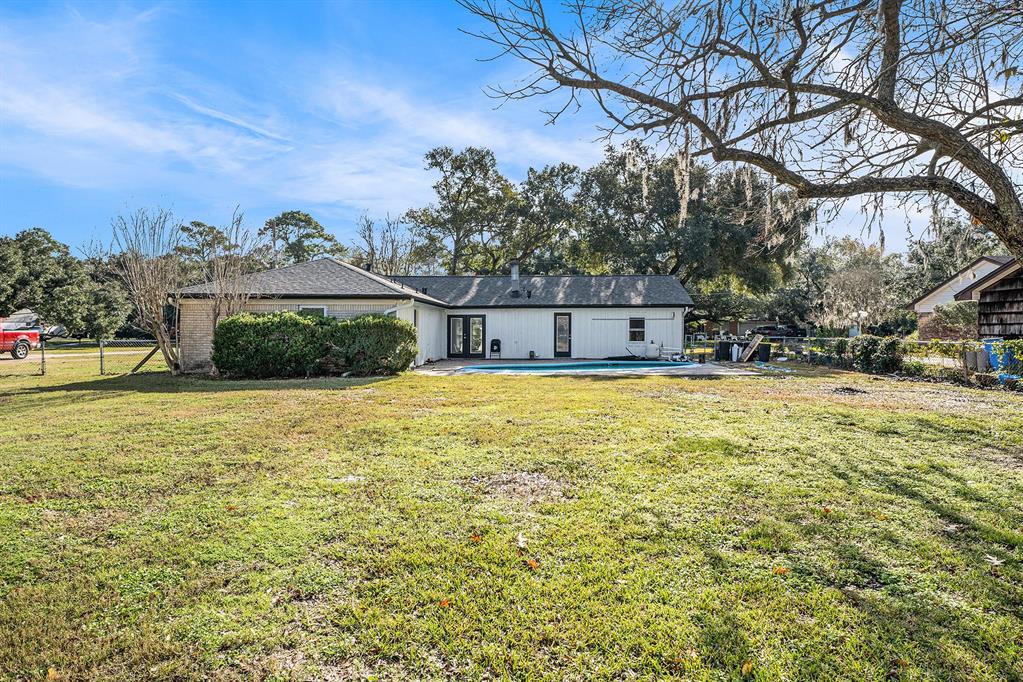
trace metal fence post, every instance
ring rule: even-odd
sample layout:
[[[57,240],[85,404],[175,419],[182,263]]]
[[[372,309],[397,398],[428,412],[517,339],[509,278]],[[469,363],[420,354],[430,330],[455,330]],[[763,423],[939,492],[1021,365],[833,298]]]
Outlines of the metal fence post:
[[[100,376],[104,375],[105,371],[104,358],[104,341],[100,338],[99,343]]]

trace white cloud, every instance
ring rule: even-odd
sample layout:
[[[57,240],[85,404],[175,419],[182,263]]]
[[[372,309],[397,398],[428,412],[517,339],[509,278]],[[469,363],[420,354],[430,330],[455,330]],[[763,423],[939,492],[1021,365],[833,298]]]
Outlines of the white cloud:
[[[101,24],[69,11],[46,22],[0,28],[0,135],[4,165],[62,185],[120,191],[127,197],[143,187],[158,187],[167,194],[217,204],[254,200],[289,207],[318,207],[333,213],[396,213],[430,200],[433,179],[422,167],[423,153],[437,145],[491,147],[512,178],[524,175],[525,167],[566,160],[586,164],[599,158],[600,146],[583,137],[591,132],[545,128],[541,134],[520,123],[512,111],[492,111],[493,104],[474,86],[457,101],[429,99],[397,84],[384,84],[367,75],[350,76],[344,64],[329,64],[320,69],[298,68],[319,61],[295,56],[294,78],[285,84],[269,78],[259,93],[242,93],[230,82],[213,82],[203,74],[181,70],[158,51],[159,11],[117,16]],[[543,119],[532,107],[528,112],[533,126]]]

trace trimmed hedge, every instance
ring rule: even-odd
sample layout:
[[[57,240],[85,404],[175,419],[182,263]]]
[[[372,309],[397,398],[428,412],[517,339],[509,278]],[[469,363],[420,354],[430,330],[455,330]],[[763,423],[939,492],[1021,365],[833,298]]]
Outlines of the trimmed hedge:
[[[345,320],[301,315],[291,312],[277,312],[265,314],[240,313],[229,317],[219,323],[214,334],[212,362],[223,376],[243,378],[300,377],[348,373],[361,376],[394,373],[407,369],[413,361],[417,352],[415,328],[410,323],[391,317],[371,315]]]

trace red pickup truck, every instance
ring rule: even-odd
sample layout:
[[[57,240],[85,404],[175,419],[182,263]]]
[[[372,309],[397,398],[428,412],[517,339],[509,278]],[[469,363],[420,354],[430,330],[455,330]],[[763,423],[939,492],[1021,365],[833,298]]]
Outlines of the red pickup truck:
[[[9,352],[13,358],[20,360],[26,358],[31,350],[39,347],[42,330],[37,327],[26,327],[16,323],[5,322],[0,318],[0,353]]]

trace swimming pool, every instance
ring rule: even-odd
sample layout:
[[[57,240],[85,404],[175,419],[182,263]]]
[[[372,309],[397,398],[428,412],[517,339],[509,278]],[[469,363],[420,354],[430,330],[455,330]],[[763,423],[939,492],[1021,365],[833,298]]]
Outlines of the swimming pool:
[[[466,366],[460,369],[461,372],[474,373],[575,373],[620,371],[624,372],[642,370],[658,369],[662,370],[692,366],[697,363],[691,362],[645,361],[590,361],[588,362],[558,363],[531,363]]]

